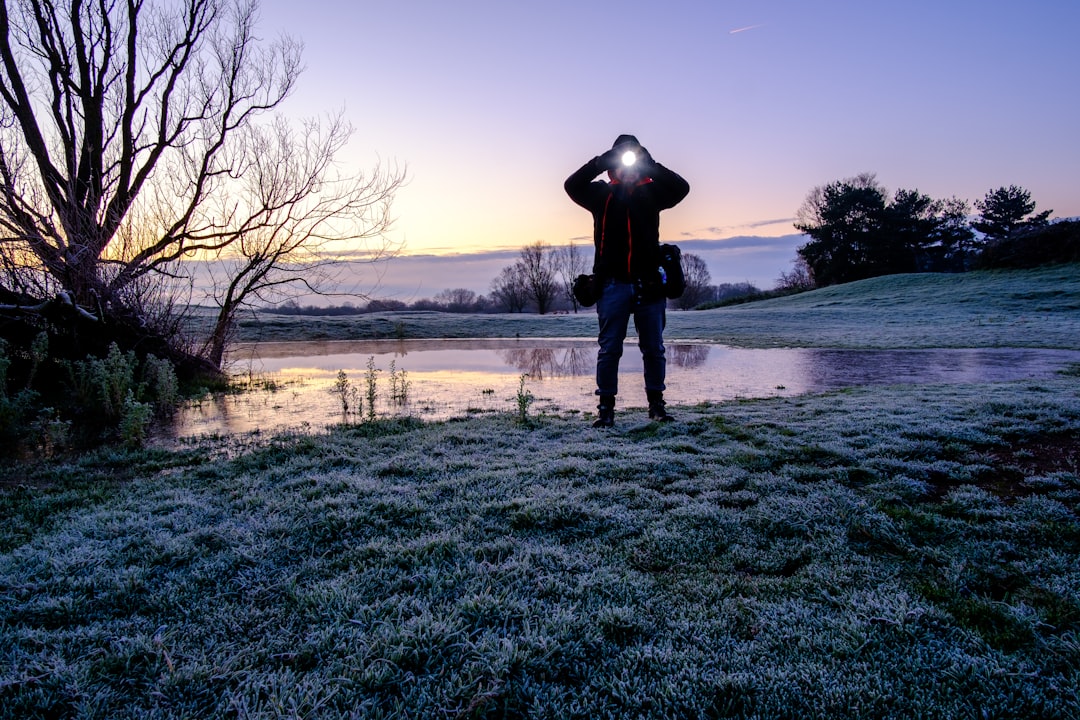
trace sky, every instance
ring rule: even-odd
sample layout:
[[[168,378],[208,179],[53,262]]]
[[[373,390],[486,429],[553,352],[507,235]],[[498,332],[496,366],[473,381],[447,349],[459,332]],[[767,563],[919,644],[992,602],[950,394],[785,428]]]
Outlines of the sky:
[[[340,159],[345,170],[367,171],[377,163],[406,169],[409,180],[395,198],[391,239],[401,254],[372,278],[358,277],[357,287],[409,301],[459,287],[487,293],[492,279],[526,243],[591,243],[589,214],[569,200],[562,187],[566,177],[624,133],[635,134],[655,159],[688,179],[691,195],[661,216],[661,238],[706,258],[714,283],[751,282],[766,290],[791,266],[801,239],[791,222],[810,189],[870,171],[888,190],[916,189],[934,198],[978,200],[999,186],[1020,185],[1053,217],[1080,216],[1080,48],[1080,3],[1073,0],[910,0],[904,3],[861,0],[665,0],[557,0],[523,3],[506,0],[262,0],[260,34],[267,40],[283,33],[303,41],[305,72],[282,111],[298,118],[342,112],[355,133]]]

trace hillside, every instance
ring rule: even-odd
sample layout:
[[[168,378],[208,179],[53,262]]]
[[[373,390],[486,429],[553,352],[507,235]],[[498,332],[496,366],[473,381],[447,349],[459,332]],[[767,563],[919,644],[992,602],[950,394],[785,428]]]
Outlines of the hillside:
[[[701,337],[735,345],[758,346],[868,347],[881,348],[924,347],[1003,347],[1080,348],[1080,265],[1070,264],[1027,270],[983,271],[960,274],[915,274],[883,276],[796,295],[710,311],[670,315],[670,325],[682,337]]]

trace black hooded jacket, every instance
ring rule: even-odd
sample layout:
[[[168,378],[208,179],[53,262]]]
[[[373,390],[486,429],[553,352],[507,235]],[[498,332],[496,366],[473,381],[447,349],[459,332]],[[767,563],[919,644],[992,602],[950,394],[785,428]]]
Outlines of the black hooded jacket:
[[[677,205],[689,192],[689,183],[676,173],[657,163],[652,164],[646,176],[631,187],[614,180],[610,182],[594,179],[603,172],[598,156],[585,164],[565,181],[565,190],[573,201],[591,212],[594,222],[594,240],[595,250],[593,271],[601,280],[612,279],[623,283],[649,277],[647,273],[654,273],[658,266],[659,232],[659,212]]]

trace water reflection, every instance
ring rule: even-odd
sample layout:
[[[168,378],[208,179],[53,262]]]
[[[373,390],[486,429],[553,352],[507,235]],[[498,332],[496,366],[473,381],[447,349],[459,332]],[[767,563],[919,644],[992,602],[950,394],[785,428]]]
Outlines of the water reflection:
[[[528,375],[525,388],[535,396],[534,411],[593,410],[596,344],[594,339],[488,340],[456,340],[266,343],[235,348],[231,370],[273,379],[279,389],[210,398],[182,410],[172,431],[175,436],[267,430],[291,427],[322,427],[342,420],[340,397],[332,392],[339,371],[344,369],[353,386],[364,394],[368,361],[377,368],[378,414],[404,413],[430,420],[483,412],[508,412],[514,409],[522,375]],[[668,400],[676,404],[807,393],[857,385],[988,382],[1047,377],[1071,363],[1080,363],[1080,351],[996,349],[980,350],[891,350],[743,349],[705,343],[668,343]],[[634,344],[629,343],[620,366],[620,408],[645,406],[641,358]],[[389,403],[391,370],[408,381],[408,401],[403,405]]]
[[[589,375],[595,371],[595,354],[583,347],[573,347],[560,349],[546,348],[521,348],[497,350],[498,355],[509,365],[537,380],[548,378]]]
[[[713,346],[702,344],[677,344],[666,348],[666,356],[668,363],[676,367],[688,369],[703,367]]]
[[[998,382],[1048,376],[1080,358],[1080,352],[1026,349],[876,350],[839,350],[805,349],[800,352],[797,369],[802,382],[812,390],[834,389],[857,385],[936,383]]]
[[[540,348],[520,348],[500,350],[496,351],[506,364],[515,368],[535,379],[539,379],[570,376],[593,376],[595,372],[596,351],[592,343],[588,346],[577,346],[559,349],[546,347]],[[681,344],[667,346],[667,357],[668,365],[680,368],[695,368],[703,366],[713,346],[704,344]],[[628,348],[628,353],[636,351]]]

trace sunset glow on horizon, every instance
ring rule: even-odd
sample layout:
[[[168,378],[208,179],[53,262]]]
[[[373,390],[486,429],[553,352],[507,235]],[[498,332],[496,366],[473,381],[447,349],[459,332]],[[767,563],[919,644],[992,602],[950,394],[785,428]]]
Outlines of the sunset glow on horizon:
[[[915,189],[937,199],[981,200],[991,189],[1014,184],[1029,189],[1040,210],[1053,209],[1052,218],[1080,216],[1080,144],[1074,139],[1080,108],[1074,85],[1080,54],[1071,31],[1080,24],[1080,6],[1074,3],[988,4],[969,0],[883,4],[836,0],[810,4],[795,2],[552,2],[526,5],[480,0],[451,4],[426,0],[401,3],[263,0],[260,35],[290,34],[304,42],[306,71],[283,111],[298,118],[341,111],[356,130],[342,166],[366,172],[378,162],[405,165],[411,180],[396,196],[391,237],[405,255],[490,252],[542,241],[554,246],[589,238],[590,218],[566,197],[561,184],[579,165],[608,148],[619,133],[635,134],[657,160],[684,176],[692,186],[688,199],[662,216],[661,239],[670,242],[793,235],[793,216],[812,187],[871,171],[888,190]],[[715,282],[737,281],[745,275],[738,253],[711,268]],[[788,270],[793,254],[774,270]]]

